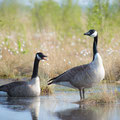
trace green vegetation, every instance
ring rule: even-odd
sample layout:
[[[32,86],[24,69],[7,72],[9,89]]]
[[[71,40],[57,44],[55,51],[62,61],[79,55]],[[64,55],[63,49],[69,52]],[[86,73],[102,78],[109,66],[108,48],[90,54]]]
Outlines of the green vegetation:
[[[66,0],[59,3],[52,0],[47,0],[38,2],[34,2],[30,1],[30,6],[25,5],[21,3],[17,0],[3,0],[0,4],[0,69],[0,76],[6,78],[10,77],[11,78],[26,77],[24,76],[30,77],[32,71],[34,56],[37,51],[41,51],[48,56],[48,61],[41,62],[40,65],[39,75],[41,76],[41,83],[44,88],[46,88],[47,82],[48,79],[57,75],[74,66],[87,63],[91,61],[92,57],[92,45],[91,38],[87,38],[83,36],[83,33],[93,28],[97,30],[99,34],[99,44],[98,48],[100,53],[104,59],[103,60],[106,72],[106,82],[114,82],[120,78],[120,46],[120,21],[120,0],[117,0],[110,3],[110,0],[92,0],[92,4],[89,5],[83,10],[79,4],[79,0]]]

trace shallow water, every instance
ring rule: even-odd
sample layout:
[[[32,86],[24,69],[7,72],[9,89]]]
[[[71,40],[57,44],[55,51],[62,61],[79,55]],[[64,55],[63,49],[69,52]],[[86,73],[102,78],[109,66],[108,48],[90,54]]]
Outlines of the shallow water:
[[[0,120],[120,120],[120,106],[119,102],[115,104],[105,105],[90,105],[92,106],[84,105],[79,106],[81,105],[74,103],[78,101],[79,101],[79,92],[77,91],[67,91],[65,92],[66,87],[62,87],[58,86],[60,87],[56,87],[56,91],[53,95],[49,96],[43,96],[32,98],[8,98],[6,94],[4,92],[0,92]],[[119,85],[116,87],[110,85],[106,87],[115,90],[117,88],[118,91],[120,91],[120,87]],[[101,92],[99,91],[99,87],[98,85],[96,90],[95,88],[93,91],[86,91],[87,95],[89,95],[90,92]],[[10,82],[9,80],[0,80],[1,81],[0,83],[1,85]],[[106,85],[104,86],[105,88],[106,86]]]
[[[55,92],[55,94],[51,96],[42,96],[34,98],[11,98],[5,97],[4,93],[0,93],[1,94],[0,101],[0,120],[119,120],[120,118],[120,103],[108,105],[100,105],[94,106],[96,105],[91,106],[85,105],[80,106],[77,104],[74,103],[79,100],[79,93],[75,91],[68,91],[66,92]]]

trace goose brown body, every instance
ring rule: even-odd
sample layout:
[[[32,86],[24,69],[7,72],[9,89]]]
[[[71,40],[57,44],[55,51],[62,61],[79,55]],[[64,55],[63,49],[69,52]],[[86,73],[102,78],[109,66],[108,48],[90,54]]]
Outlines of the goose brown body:
[[[34,63],[33,72],[31,79],[28,81],[24,81],[14,82],[0,86],[0,91],[8,92],[6,93],[11,97],[32,97],[39,96],[40,94],[40,80],[38,76],[38,69],[39,61],[43,59],[45,58],[43,57],[47,57],[41,53],[37,53],[35,57]]]
[[[57,77],[52,79],[48,82],[51,82],[48,84],[56,84],[65,86],[70,87],[81,89],[82,88],[89,88],[95,85],[102,80],[103,80],[103,79],[105,75],[104,67],[103,66],[101,57],[98,52],[95,57],[94,61],[93,61],[89,64],[78,66],[73,68],[69,70]],[[67,83],[68,81],[68,85]],[[71,83],[71,87],[70,85]]]

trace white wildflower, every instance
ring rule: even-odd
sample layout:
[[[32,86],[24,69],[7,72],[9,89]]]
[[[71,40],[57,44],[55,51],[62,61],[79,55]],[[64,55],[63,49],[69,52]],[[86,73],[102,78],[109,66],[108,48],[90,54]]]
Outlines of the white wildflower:
[[[3,46],[5,43],[3,40],[2,42]]]
[[[67,59],[64,59],[64,63],[66,60]]]
[[[4,51],[5,50],[8,48],[4,47]]]
[[[75,42],[73,42],[72,41],[71,46],[75,46]]]
[[[20,51],[23,52],[23,48],[21,48]]]
[[[74,39],[76,39],[76,36],[74,35],[71,37]]]
[[[2,59],[2,55],[0,55],[0,59]]]
[[[78,37],[78,41],[81,41],[80,37],[79,39]]]
[[[19,52],[20,51],[16,51],[17,55]]]

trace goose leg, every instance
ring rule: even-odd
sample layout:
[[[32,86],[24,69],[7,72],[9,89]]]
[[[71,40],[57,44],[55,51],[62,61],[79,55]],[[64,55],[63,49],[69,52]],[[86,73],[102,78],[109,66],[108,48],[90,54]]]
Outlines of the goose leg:
[[[82,100],[82,92],[80,88],[79,90],[80,96],[80,100]]]
[[[83,95],[83,99],[85,99],[85,92],[84,88],[82,89]]]

